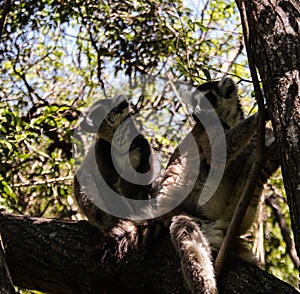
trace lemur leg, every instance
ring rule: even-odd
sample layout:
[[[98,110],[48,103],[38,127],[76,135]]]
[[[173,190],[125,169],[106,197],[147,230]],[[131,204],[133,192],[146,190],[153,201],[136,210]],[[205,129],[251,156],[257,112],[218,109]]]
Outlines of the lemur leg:
[[[173,217],[171,221],[170,230],[171,239],[175,248],[179,254],[181,261],[181,265],[184,276],[190,290],[193,294],[214,294],[218,293],[212,260],[211,257],[210,248],[205,236],[204,236],[195,220],[187,215],[179,215]]]

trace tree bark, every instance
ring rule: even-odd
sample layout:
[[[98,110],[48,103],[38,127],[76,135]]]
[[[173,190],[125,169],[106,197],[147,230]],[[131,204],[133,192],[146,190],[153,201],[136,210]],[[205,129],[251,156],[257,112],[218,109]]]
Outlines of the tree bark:
[[[0,293],[3,294],[15,294],[15,293],[11,278],[7,263],[6,258],[5,251],[3,246],[1,234],[0,235]]]
[[[291,215],[292,226],[295,238],[296,248],[299,257],[300,251],[300,150],[300,144],[299,140],[300,128],[300,77],[299,73],[300,69],[300,0],[253,0],[249,1],[237,0],[237,4],[241,12],[246,11],[247,18],[246,22],[249,27],[249,34],[251,45],[251,53],[254,58],[254,65],[258,70],[261,78],[266,99],[275,133],[275,137],[280,146],[281,162],[284,183]]]
[[[78,293],[82,294],[89,293],[188,293],[185,289],[179,259],[174,251],[167,232],[163,232],[146,247],[137,252],[133,252],[121,260],[117,260],[115,253],[115,240],[102,236],[100,232],[86,221],[72,222],[53,219],[33,218],[5,214],[1,213],[0,218],[0,231],[3,237],[3,242],[6,249],[8,263],[14,284],[21,287],[38,290],[49,293]],[[219,279],[220,293],[298,293],[294,288],[254,266],[238,260],[230,260]]]

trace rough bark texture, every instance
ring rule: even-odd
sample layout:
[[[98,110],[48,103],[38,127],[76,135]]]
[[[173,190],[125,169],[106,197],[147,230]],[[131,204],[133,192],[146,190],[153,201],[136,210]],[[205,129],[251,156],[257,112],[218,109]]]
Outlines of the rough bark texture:
[[[118,262],[114,256],[115,248],[114,240],[104,239],[97,229],[89,225],[86,221],[72,222],[9,215],[1,213],[0,218],[0,231],[3,237],[3,242],[6,250],[8,263],[14,284],[26,288],[39,290],[50,293],[78,293],[82,294],[93,293],[188,293],[185,289],[178,258],[165,231],[146,248],[129,256]],[[237,260],[231,260],[226,266],[219,280],[221,293],[290,293],[298,293],[294,288],[261,270],[256,267]]]
[[[282,169],[284,182],[291,214],[292,223],[295,239],[296,247],[299,257],[300,251],[300,145],[299,139],[300,129],[300,78],[299,74],[300,68],[300,0],[256,0],[246,1],[236,0],[240,10],[245,6],[247,17],[247,22],[249,26],[251,46],[251,52],[254,56],[255,65],[259,71],[271,117],[275,132],[275,136],[280,148]]]
[[[3,294],[13,294],[15,293],[13,285],[11,279],[10,274],[7,263],[6,258],[6,257],[2,241],[1,233],[0,235],[0,293]]]

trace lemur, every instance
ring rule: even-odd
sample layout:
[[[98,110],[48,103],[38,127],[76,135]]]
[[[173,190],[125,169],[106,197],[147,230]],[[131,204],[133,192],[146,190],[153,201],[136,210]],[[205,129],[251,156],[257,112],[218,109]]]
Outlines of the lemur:
[[[256,128],[259,115],[255,114],[245,119],[239,101],[236,84],[231,78],[226,77],[219,81],[209,82],[199,86],[194,98],[194,103],[200,110],[205,118],[209,121],[210,113],[201,105],[204,97],[209,100],[219,117],[224,129],[227,147],[227,159],[223,176],[221,181],[211,198],[205,203],[201,203],[200,196],[206,181],[209,172],[213,172],[210,160],[210,143],[206,132],[200,120],[194,115],[196,123],[190,134],[181,143],[174,152],[162,177],[157,197],[159,207],[166,207],[179,195],[185,192],[191,178],[197,174],[197,179],[195,184],[185,200],[175,209],[162,217],[163,224],[169,228],[172,242],[180,257],[182,270],[188,289],[193,293],[204,293],[209,294],[218,293],[216,280],[214,274],[213,261],[220,247],[246,182],[248,174],[256,154]],[[273,156],[266,159],[260,174],[252,199],[240,228],[233,251],[248,261],[255,262],[254,256],[240,236],[246,233],[254,222],[263,185],[279,165],[276,143],[272,143],[268,148],[274,149]],[[193,163],[196,151],[200,157],[201,163],[200,168],[196,171]],[[266,129],[266,142],[272,142],[273,135],[271,129]],[[191,142],[192,138],[196,141],[198,150],[193,150]],[[214,130],[214,122],[207,126],[210,130]],[[218,144],[217,134],[212,144]]]
[[[138,225],[144,229],[140,229],[133,221],[122,219],[105,212],[95,204],[95,200],[103,207],[110,211],[111,205],[126,205],[127,198],[138,200],[147,200],[151,195],[151,181],[153,176],[152,161],[152,148],[142,134],[140,134],[132,118],[131,107],[125,96],[121,95],[113,99],[104,99],[97,102],[93,105],[87,115],[81,123],[80,126],[85,132],[96,133],[96,138],[95,142],[89,149],[81,165],[77,171],[74,180],[74,195],[79,207],[90,223],[94,225],[104,233],[108,234],[117,240],[126,236],[122,243],[123,248],[119,248],[118,256],[121,257],[127,252],[130,247],[138,246],[147,236],[149,227],[147,222],[142,222]],[[144,175],[144,181],[141,185],[126,179],[121,175],[129,174],[134,180],[134,174],[139,173]],[[117,200],[112,203],[111,198],[115,193],[119,196]],[[125,161],[129,158],[129,162]],[[103,177],[103,181],[99,180]]]
[[[179,207],[161,218],[163,222],[170,230],[171,239],[180,256],[184,276],[190,290],[194,293],[217,293],[217,290],[212,261],[218,250],[226,232],[237,202],[240,196],[250,168],[255,155],[257,114],[244,120],[237,94],[237,87],[231,78],[225,78],[218,82],[210,82],[199,86],[197,94],[194,98],[195,105],[200,106],[201,112],[209,120],[210,114],[202,106],[201,96],[207,98],[211,103],[219,116],[225,132],[227,145],[227,161],[223,178],[215,193],[207,203],[199,206],[199,198],[209,172],[212,168],[210,160],[210,143],[204,128],[195,114],[196,123],[192,131],[174,152],[163,175],[159,180],[159,189],[157,197],[158,206],[165,206],[184,190],[187,183],[194,174],[198,175],[195,185],[188,196]],[[128,237],[122,246],[120,255],[125,254],[129,247],[137,246],[149,232],[147,225],[139,231],[136,223],[109,215],[101,210],[91,202],[87,195],[102,194],[101,187],[97,186],[97,173],[94,168],[100,171],[102,176],[113,190],[129,198],[144,199],[151,197],[151,188],[147,185],[140,186],[135,184],[129,183],[118,174],[113,166],[110,149],[118,128],[130,115],[129,102],[120,102],[114,109],[110,100],[103,100],[93,106],[88,116],[82,124],[83,129],[97,132],[97,141],[90,149],[75,178],[75,194],[77,201],[83,212],[99,229],[118,239],[126,234]],[[240,230],[240,235],[247,231],[255,217],[258,199],[262,189],[262,185],[278,166],[277,153],[274,151],[274,158],[269,158],[265,163],[250,206]],[[151,148],[143,136],[139,136],[129,149],[130,164],[141,172],[148,172],[151,155]],[[196,152],[200,154],[201,162],[200,169],[195,172],[191,170],[191,164],[195,151],[190,149],[190,139],[195,138],[198,148]],[[121,145],[115,147],[120,156],[116,161],[122,167],[124,150]],[[252,257],[241,242],[240,247],[248,260]],[[126,132],[120,132],[117,136],[119,141],[128,139]],[[267,130],[267,139],[272,138],[272,132]],[[97,119],[102,116],[105,118],[102,123]],[[96,158],[96,166],[90,163]],[[129,130],[129,134],[134,130],[134,125]],[[208,128],[214,129],[213,122]],[[77,179],[79,175],[81,179],[80,184]],[[275,148],[273,143],[269,148]]]

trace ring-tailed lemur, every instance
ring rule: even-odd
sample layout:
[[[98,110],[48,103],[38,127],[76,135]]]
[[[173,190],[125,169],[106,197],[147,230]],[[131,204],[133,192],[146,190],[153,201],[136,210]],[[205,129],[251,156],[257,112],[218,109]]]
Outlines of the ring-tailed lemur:
[[[77,171],[74,180],[74,195],[79,207],[90,223],[94,225],[104,233],[109,235],[116,239],[120,240],[124,237],[122,243],[118,249],[118,254],[121,258],[130,247],[134,247],[143,242],[143,238],[147,236],[148,232],[148,223],[139,223],[139,227],[133,222],[128,220],[124,220],[105,212],[95,205],[91,199],[97,197],[103,206],[109,210],[111,205],[110,196],[114,192],[121,196],[117,200],[123,203],[119,205],[126,205],[126,198],[138,200],[144,200],[149,199],[151,192],[151,181],[153,176],[152,163],[152,148],[146,139],[139,133],[131,116],[131,111],[129,102],[121,95],[114,99],[106,99],[96,102],[91,108],[88,114],[80,125],[83,130],[91,133],[96,132],[96,141],[89,149],[81,165]],[[121,167],[121,172],[130,173],[130,170],[144,174],[148,183],[140,185],[123,178],[115,166]],[[133,169],[123,163],[129,158],[129,163]],[[104,183],[99,185],[99,177],[103,177]],[[117,130],[121,127],[121,131]]]
[[[210,144],[206,131],[200,121],[194,116],[196,123],[191,132],[197,144],[201,160],[200,168],[197,172],[198,176],[195,184],[188,196],[175,210],[162,217],[164,223],[170,230],[171,239],[180,257],[184,277],[189,289],[193,293],[218,293],[217,287],[214,275],[213,260],[212,256],[216,256],[224,237],[248,177],[249,171],[256,155],[256,127],[258,118],[257,113],[245,119],[240,105],[237,93],[237,86],[231,78],[226,77],[219,81],[206,83],[198,87],[197,98],[200,94],[200,100],[195,102],[201,110],[201,95],[210,101],[219,117],[224,129],[227,146],[227,159],[222,180],[213,195],[205,204],[199,205],[199,198],[205,184],[210,168]],[[189,141],[192,136],[187,136],[175,151],[170,160],[161,181],[158,196],[158,205],[163,207],[167,205],[184,190],[184,185],[190,181],[190,176],[196,174],[191,169],[191,163],[195,154]],[[278,152],[273,152],[273,157],[267,159],[260,174],[252,199],[240,228],[233,251],[245,259],[253,262],[254,256],[240,237],[248,231],[253,223],[255,218],[260,195],[264,184],[271,175],[278,167]],[[266,129],[266,143],[272,136],[272,130]],[[267,148],[277,149],[275,143]],[[202,109],[204,116],[206,110]],[[213,123],[209,128],[214,128]]]

